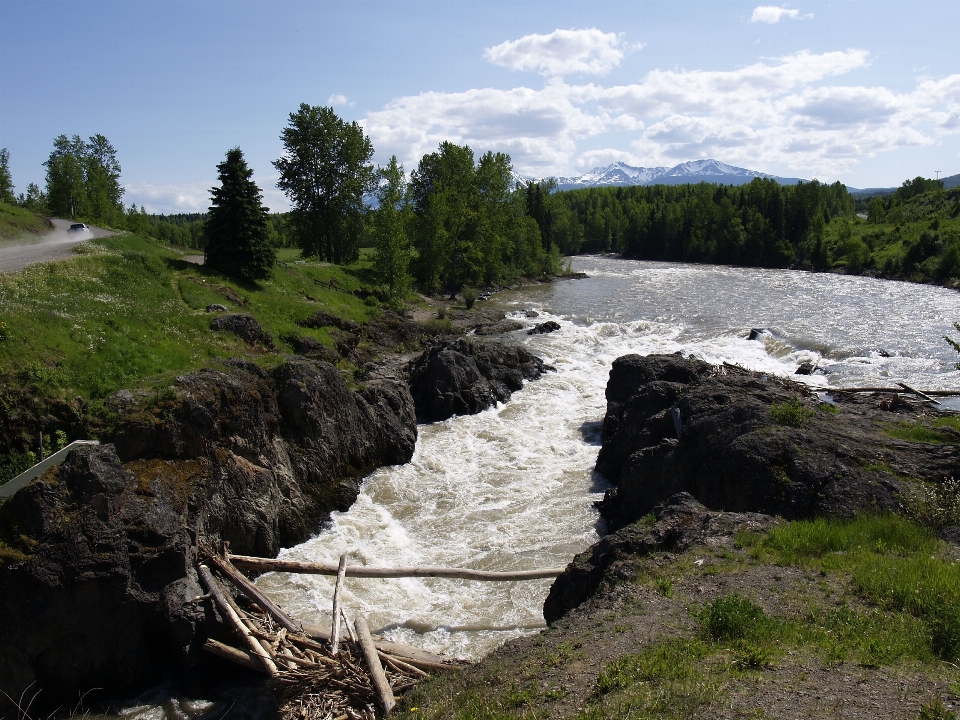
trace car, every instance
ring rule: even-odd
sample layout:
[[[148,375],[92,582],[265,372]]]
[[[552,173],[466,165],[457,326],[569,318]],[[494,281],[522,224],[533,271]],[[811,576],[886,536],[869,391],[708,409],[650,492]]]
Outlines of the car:
[[[90,232],[90,227],[83,223],[75,223],[70,225],[69,232]]]

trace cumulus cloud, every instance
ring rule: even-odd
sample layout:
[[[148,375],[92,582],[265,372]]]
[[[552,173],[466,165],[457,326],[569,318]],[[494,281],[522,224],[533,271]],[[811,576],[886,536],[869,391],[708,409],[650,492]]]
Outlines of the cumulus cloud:
[[[203,213],[208,211],[210,204],[210,189],[218,184],[215,177],[208,182],[198,182],[170,184],[133,183],[125,186],[124,200],[127,204],[132,203],[138,207],[142,206],[151,214]],[[273,212],[283,212],[290,209],[289,199],[276,187],[277,175],[253,178],[263,193],[263,203]]]
[[[882,87],[863,87],[851,80],[838,86],[835,77],[850,76],[870,64],[870,54],[861,48],[818,53],[803,51],[726,70],[654,69],[635,83],[608,85],[599,82],[571,83],[549,74],[542,87],[486,88],[452,92],[432,92],[400,97],[361,120],[381,158],[396,154],[409,170],[444,140],[470,145],[478,154],[487,150],[509,152],[517,171],[528,176],[568,175],[619,160],[649,167],[708,157],[760,170],[787,168],[802,177],[832,177],[855,166],[861,159],[905,146],[932,145],[948,134],[960,134],[960,74],[920,81],[912,90],[897,91]],[[547,61],[512,49],[514,65],[542,69]]]
[[[754,9],[750,22],[760,22],[770,24],[775,24],[784,18],[795,20],[799,18],[799,10],[786,8],[777,6],[759,6]],[[806,17],[813,17],[811,15]]]
[[[343,107],[341,106],[351,107],[354,105],[354,101],[349,101],[345,95],[341,94],[331,94],[327,101],[327,105],[331,107]]]
[[[532,34],[488,48],[484,52],[484,57],[492,63],[514,70],[536,71],[545,76],[556,77],[571,74],[583,74],[604,75],[619,64],[629,49],[640,49],[639,45],[627,46],[621,35],[614,33],[605,33],[595,28],[578,30],[556,30],[548,35]]]

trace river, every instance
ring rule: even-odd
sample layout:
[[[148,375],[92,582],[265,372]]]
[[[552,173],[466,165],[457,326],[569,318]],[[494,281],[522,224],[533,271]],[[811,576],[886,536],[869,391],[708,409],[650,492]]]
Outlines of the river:
[[[500,294],[491,301],[525,323],[557,320],[562,330],[548,335],[509,334],[503,341],[522,343],[557,370],[526,386],[507,403],[475,416],[422,426],[413,460],[405,466],[380,469],[367,478],[357,503],[347,512],[335,514],[315,538],[280,553],[282,558],[336,563],[342,551],[350,553],[349,563],[382,566],[436,565],[497,570],[561,567],[598,538],[603,526],[593,505],[605,488],[605,480],[593,473],[605,403],[604,391],[611,362],[620,355],[683,352],[714,363],[726,361],[778,375],[792,375],[801,361],[813,362],[820,370],[805,380],[819,387],[889,385],[896,381],[927,389],[959,387],[956,353],[942,340],[960,316],[960,293],[942,288],[856,277],[788,271],[641,262],[602,257],[575,258],[572,269],[587,273],[588,279],[559,282]],[[378,580],[348,578],[344,598],[348,617],[362,615],[393,640],[473,659],[483,656],[505,640],[543,626],[541,609],[551,581],[497,583],[428,579]],[[271,574],[257,582],[296,617],[329,627],[333,580],[324,577]],[[747,339],[750,328],[767,329],[758,341]]]
[[[529,383],[508,402],[479,414],[420,427],[414,458],[407,465],[380,469],[366,478],[359,498],[349,512],[335,513],[312,539],[281,552],[282,558],[337,563],[341,552],[350,552],[349,563],[383,566],[436,565],[497,570],[561,567],[598,539],[604,528],[593,503],[603,495],[605,480],[593,472],[605,406],[604,392],[611,362],[620,355],[684,352],[714,363],[729,362],[776,375],[792,375],[801,361],[815,362],[820,372],[801,380],[820,387],[891,385],[898,380],[922,389],[960,389],[956,353],[942,340],[960,317],[960,293],[944,288],[828,274],[630,261],[606,257],[574,258],[573,269],[590,277],[500,293],[490,301],[529,325],[555,319],[562,329],[549,335],[509,334],[501,340],[523,344],[557,370]],[[461,657],[478,659],[506,640],[543,627],[542,606],[551,581],[500,583],[431,579],[374,580],[347,577],[344,600],[348,617],[365,616],[373,629],[394,640]],[[333,582],[325,577],[266,574],[256,582],[291,614],[305,621],[329,627]],[[125,717],[165,718],[155,700],[129,705]],[[765,328],[759,340],[748,340],[750,328]]]

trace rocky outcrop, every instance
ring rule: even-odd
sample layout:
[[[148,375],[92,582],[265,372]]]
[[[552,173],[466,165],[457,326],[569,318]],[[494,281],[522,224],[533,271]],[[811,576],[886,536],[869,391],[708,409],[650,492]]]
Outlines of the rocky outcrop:
[[[528,335],[548,334],[561,329],[561,326],[556,321],[547,321],[543,323],[537,324],[528,331]]]
[[[508,399],[513,392],[521,389],[524,380],[537,379],[545,370],[552,369],[523,348],[507,346],[496,343],[475,343],[460,339],[454,342],[440,341],[428,348],[410,365],[410,386],[418,418],[426,422],[441,421],[455,415],[474,414]]]
[[[274,556],[280,547],[308,537],[332,509],[346,509],[356,497],[362,477],[378,466],[409,461],[417,438],[413,403],[406,386],[379,381],[352,392],[332,365],[304,361],[289,362],[269,372],[251,363],[236,361],[221,370],[209,369],[178,378],[174,386],[139,401],[132,395],[120,404],[130,408],[117,424],[112,444],[73,452],[64,464],[18,493],[0,510],[0,537],[6,565],[0,569],[0,689],[15,698],[29,685],[43,693],[34,708],[57,701],[76,702],[79,693],[97,687],[108,693],[124,692],[190,667],[205,632],[203,606],[189,603],[201,593],[193,568],[197,543],[228,541],[235,552]]]
[[[252,315],[246,314],[229,314],[216,317],[211,323],[211,330],[229,332],[236,335],[249,344],[259,344],[269,348],[273,348],[273,340]]]
[[[733,513],[711,512],[687,493],[679,493],[654,509],[654,523],[637,522],[606,536],[585,551],[577,555],[553,584],[544,605],[544,618],[551,624],[595,594],[604,579],[632,581],[636,576],[635,558],[658,552],[682,552],[696,544],[707,543],[710,538],[733,535],[741,529],[758,530],[770,528],[779,521],[768,515],[753,513]]]
[[[896,410],[879,410],[876,400],[848,395],[835,406],[822,406],[804,385],[728,366],[717,366],[678,356],[628,356],[615,360],[606,392],[608,403],[597,469],[614,483],[599,507],[614,529],[633,523],[676,492],[687,492],[712,510],[761,512],[795,518],[823,515],[850,515],[863,510],[897,509],[904,486],[896,474],[932,479],[956,475],[960,459],[954,446],[918,447],[894,439],[882,429],[897,422]]]

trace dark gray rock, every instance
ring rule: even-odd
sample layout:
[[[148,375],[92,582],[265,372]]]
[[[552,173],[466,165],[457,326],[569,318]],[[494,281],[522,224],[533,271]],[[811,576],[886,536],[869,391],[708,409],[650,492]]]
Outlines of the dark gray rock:
[[[762,530],[771,527],[779,521],[768,515],[752,513],[725,513],[711,512],[687,493],[678,493],[653,510],[655,523],[635,522],[605,537],[577,556],[553,584],[544,605],[544,618],[551,624],[592,596],[606,577],[616,580],[632,580],[635,575],[633,558],[658,552],[682,552],[696,544],[703,544],[710,538],[733,535],[740,529]]]
[[[498,322],[476,327],[475,334],[481,336],[487,336],[497,334],[502,334],[518,330],[523,329],[524,325],[516,320],[505,319]]]
[[[214,303],[207,306],[206,308],[206,312],[209,313],[219,312],[223,312],[227,311],[227,307],[223,305],[218,303]]]
[[[500,402],[506,401],[514,391],[521,389],[524,381],[537,378],[550,367],[521,347],[512,347],[496,343],[473,343],[462,339],[454,342],[440,341],[424,351],[410,366],[410,387],[419,419],[428,422],[444,420],[455,415],[475,414]]]
[[[534,335],[551,333],[561,329],[561,326],[556,321],[546,321],[546,322],[538,324],[528,331],[528,335]]]
[[[273,348],[273,341],[269,334],[264,331],[257,320],[248,314],[229,314],[216,317],[211,323],[211,330],[229,332],[236,335],[249,344],[259,344],[269,348]]]
[[[406,385],[377,381],[352,392],[333,366],[293,360],[269,372],[249,362],[234,361],[224,370],[208,369],[180,377],[173,389],[133,401],[133,407],[118,421],[113,444],[74,451],[58,470],[51,470],[0,507],[0,541],[23,554],[0,565],[0,689],[15,698],[27,687],[43,692],[33,710],[62,702],[75,705],[80,693],[95,687],[113,695],[133,691],[173,675],[194,674],[207,658],[198,650],[212,626],[209,605],[188,602],[202,593],[193,569],[197,544],[228,541],[235,552],[266,556],[312,535],[333,509],[347,509],[356,497],[362,477],[380,465],[405,463],[412,457],[417,431],[413,402]]]

